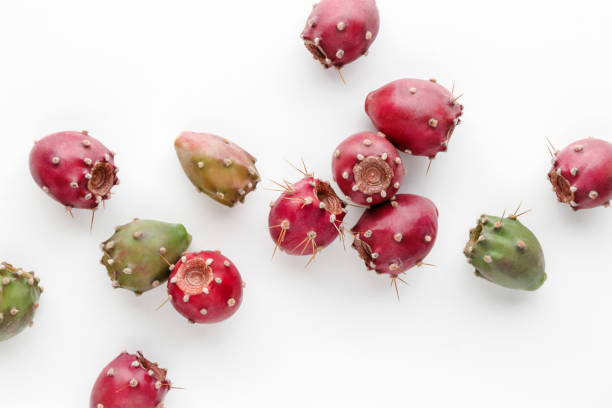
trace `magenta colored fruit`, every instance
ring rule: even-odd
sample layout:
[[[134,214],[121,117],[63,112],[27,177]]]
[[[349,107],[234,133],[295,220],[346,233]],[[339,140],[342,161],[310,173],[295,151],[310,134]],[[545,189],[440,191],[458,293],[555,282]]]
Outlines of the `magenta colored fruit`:
[[[35,182],[54,199],[69,208],[96,209],[101,201],[110,198],[110,191],[113,186],[120,184],[116,174],[118,170],[114,163],[114,153],[109,150],[101,143],[86,132],[65,131],[52,134],[36,142],[30,154],[30,169]]]
[[[396,149],[381,133],[361,132],[346,139],[336,148],[332,162],[332,169],[335,180],[343,193],[356,203],[366,205],[374,205],[389,200],[398,190],[404,175],[404,167]]]
[[[328,183],[315,178],[309,175],[296,183],[287,183],[285,190],[277,200],[271,203],[268,223],[271,236],[281,250],[291,255],[315,255],[317,251],[329,245],[342,231],[341,223],[345,215],[345,204],[336,194]]]
[[[421,263],[433,247],[437,234],[437,227],[438,211],[433,202],[426,198],[417,195],[399,194],[389,202],[372,207],[366,210],[352,230],[355,237],[353,246],[365,262],[367,268],[381,274],[388,274],[393,277]]]
[[[609,206],[612,195],[612,144],[603,140],[592,138],[588,138],[574,142],[559,152],[554,152],[553,166],[548,175],[559,201],[565,203],[569,203],[573,210],[593,208],[599,206]]]
[[[174,267],[168,283],[167,289],[173,305],[177,311],[192,323],[214,323],[229,319],[238,309],[242,301],[243,289],[244,284],[237,268],[230,260],[217,251],[202,251],[197,253],[185,253]]]
[[[372,92],[367,96],[365,106],[366,112],[378,130],[385,134],[390,141],[400,150],[409,154],[434,158],[440,151],[446,151],[449,142],[455,128],[460,122],[459,118],[462,114],[463,106],[457,103],[457,99],[453,94],[433,80],[407,79],[401,79],[390,83]]]
[[[90,400],[90,408],[163,408],[163,399],[171,387],[170,381],[166,379],[166,370],[159,368],[157,364],[149,362],[139,351],[135,356],[124,351],[103,369],[96,381],[92,390]]]
[[[380,22],[379,15],[375,0],[323,0],[314,5],[301,36],[304,41],[306,47],[319,62],[326,68],[333,66],[339,68],[357,59],[362,55],[367,55],[368,50],[378,34]]]

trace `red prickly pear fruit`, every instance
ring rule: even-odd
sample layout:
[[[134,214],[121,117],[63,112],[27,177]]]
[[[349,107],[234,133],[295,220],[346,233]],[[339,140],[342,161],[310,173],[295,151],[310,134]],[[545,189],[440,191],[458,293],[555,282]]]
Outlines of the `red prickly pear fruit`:
[[[124,352],[107,365],[100,373],[93,387],[90,399],[90,408],[126,408],[130,407],[147,408],[163,408],[163,399],[171,387],[170,381],[166,379],[167,370],[159,368],[157,364],[148,361],[140,351],[135,355]]]
[[[26,272],[20,268],[16,268],[3,261],[0,265],[0,342],[8,339],[18,334],[27,327],[33,325],[33,317],[39,305],[38,301],[43,290],[39,285],[39,278],[32,272]]]
[[[462,114],[463,106],[457,103],[458,98],[434,80],[406,79],[401,79],[392,82],[370,93],[366,98],[365,107],[366,112],[377,129],[386,135],[389,140],[400,150],[408,154],[433,158],[440,152],[446,150],[454,129],[460,122],[459,118]]]
[[[308,175],[296,183],[285,182],[284,191],[278,199],[270,204],[271,208],[268,221],[271,237],[276,243],[274,254],[278,248],[291,255],[311,255],[313,259],[317,252],[332,243],[338,236],[343,234],[342,220],[344,219],[346,203],[339,198],[328,183]]]
[[[175,148],[180,162],[187,176],[197,189],[220,203],[230,207],[234,206],[236,202],[244,202],[246,195],[250,192],[255,190],[260,178],[255,166],[256,158],[237,145],[224,138],[211,134],[188,132],[182,132],[175,141]]]
[[[357,59],[362,55],[367,55],[368,50],[378,34],[380,22],[379,15],[375,0],[323,0],[314,5],[301,36],[306,47],[319,62],[326,68],[333,66],[339,68]]]
[[[185,253],[174,267],[167,288],[170,299],[175,309],[192,323],[216,323],[227,319],[235,313],[241,304],[244,284],[237,268],[230,260],[218,251],[203,251],[196,253]]]
[[[49,135],[36,142],[30,154],[30,169],[35,182],[54,199],[68,208],[96,209],[101,201],[110,198],[111,187],[120,184],[116,174],[118,170],[114,163],[115,154],[86,132],[64,131]]]
[[[432,249],[437,235],[437,227],[438,211],[433,202],[426,198],[417,195],[399,194],[389,202],[372,207],[366,210],[352,230],[355,237],[353,248],[357,250],[369,270],[374,270],[380,274],[388,274],[395,277],[416,265],[421,265],[423,260]]]
[[[366,205],[375,205],[388,200],[399,190],[404,174],[404,167],[396,149],[381,133],[361,132],[346,139],[336,148],[332,162],[332,169],[335,180],[343,193],[356,203]]]
[[[588,138],[574,142],[559,152],[555,149],[552,168],[547,175],[560,202],[567,203],[575,210],[593,208],[599,206],[609,206],[612,195],[612,144],[603,140],[592,138]]]

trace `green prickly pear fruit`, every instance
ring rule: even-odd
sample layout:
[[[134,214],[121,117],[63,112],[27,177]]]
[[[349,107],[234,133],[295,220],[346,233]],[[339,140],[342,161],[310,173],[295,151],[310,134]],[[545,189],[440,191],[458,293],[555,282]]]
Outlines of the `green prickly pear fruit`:
[[[175,148],[180,162],[186,174],[197,189],[222,204],[233,207],[236,202],[243,202],[247,194],[255,189],[260,178],[255,166],[256,159],[250,154],[237,145],[224,138],[211,134],[188,132],[182,132],[175,141]]]
[[[32,326],[33,322],[33,317],[38,306],[38,301],[43,289],[39,285],[39,278],[35,276],[33,272],[26,272],[19,268],[16,268],[5,262],[0,263],[0,341],[6,340],[20,333],[27,326]]]
[[[515,213],[507,218],[483,215],[479,219],[476,227],[470,230],[470,238],[464,250],[465,255],[469,263],[475,267],[476,275],[497,284],[508,288],[534,291],[541,287],[547,277],[545,270],[545,262],[542,248],[534,234],[527,228],[519,222]]]
[[[123,288],[133,291],[138,295],[156,287],[167,280],[170,274],[170,265],[178,261],[191,242],[191,236],[182,224],[173,224],[151,220],[142,220],[136,219],[132,222],[116,228],[115,234],[110,238],[101,244],[103,255],[100,263],[105,266],[114,288]]]

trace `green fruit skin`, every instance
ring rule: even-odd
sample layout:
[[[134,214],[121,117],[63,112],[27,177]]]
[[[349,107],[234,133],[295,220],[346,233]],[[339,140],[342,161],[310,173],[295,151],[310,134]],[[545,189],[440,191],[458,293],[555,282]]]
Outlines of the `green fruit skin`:
[[[190,180],[198,190],[206,194],[215,200],[227,206],[232,207],[238,202],[243,202],[247,194],[255,189],[260,178],[255,166],[256,159],[237,145],[228,140],[215,135],[190,132],[182,132],[175,141],[176,152],[183,169]]]
[[[477,275],[506,288],[534,291],[541,287],[546,279],[544,254],[541,246],[534,234],[514,217],[504,218],[501,222],[499,217],[484,215],[478,221],[478,225],[470,231],[470,239],[465,248],[464,252],[469,262],[475,267]]]
[[[38,278],[31,272],[26,272],[11,265],[3,262],[0,266],[0,341],[6,340],[18,334],[25,328],[33,323],[33,318],[38,305],[38,301],[42,292],[42,288],[38,284]],[[10,311],[16,309],[17,313],[13,315]]]
[[[150,220],[135,220],[130,223],[116,228],[115,234],[102,244],[103,256],[100,263],[106,267],[114,287],[127,289],[139,294],[154,288],[167,280],[170,274],[169,264],[175,264],[189,246],[192,238],[183,225]],[[131,273],[126,273],[128,268]]]

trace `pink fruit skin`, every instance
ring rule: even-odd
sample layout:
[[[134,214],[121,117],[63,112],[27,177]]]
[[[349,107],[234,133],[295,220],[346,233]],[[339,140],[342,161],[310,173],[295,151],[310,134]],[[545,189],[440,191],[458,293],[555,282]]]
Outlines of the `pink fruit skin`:
[[[120,183],[116,175],[117,169],[114,163],[114,153],[86,132],[65,131],[52,134],[35,143],[30,155],[30,169],[32,176],[37,184],[54,199],[69,208],[96,209],[101,201],[110,198],[110,188]]]
[[[574,210],[594,208],[600,206],[609,206],[612,195],[612,144],[603,140],[592,138],[587,138],[574,142],[559,152],[555,152],[555,157],[553,161],[553,166],[548,175],[560,202],[568,203]]]
[[[268,220],[270,233],[278,248],[291,255],[315,255],[317,250],[325,247],[332,243],[338,236],[341,230],[341,223],[345,215],[345,203],[339,199],[329,184],[311,176],[307,176],[299,181],[290,185],[291,189],[284,191],[276,201],[272,202]]]
[[[326,68],[333,66],[339,68],[357,59],[362,55],[366,55],[369,48],[378,34],[380,22],[378,11],[375,0],[323,0],[315,4],[302,33],[302,37],[307,48],[313,55]]]
[[[90,399],[90,408],[162,408],[164,398],[171,386],[169,381],[165,378],[167,370],[161,369],[144,358],[140,352],[136,355],[123,352],[103,369],[95,382]]]
[[[369,270],[374,270],[380,274],[387,274],[395,276],[421,263],[433,247],[437,234],[437,227],[438,211],[433,202],[426,198],[420,196],[407,194],[399,194],[389,202],[371,208],[365,211],[357,223],[352,229],[355,239],[353,246],[359,253]]]
[[[374,205],[388,200],[399,190],[404,174],[404,167],[397,151],[393,145],[386,139],[382,133],[362,132],[345,139],[335,150],[332,160],[332,169],[335,180],[343,193],[356,203],[364,205]]]
[[[377,129],[386,135],[389,140],[400,150],[409,154],[434,158],[440,151],[446,151],[450,139],[455,128],[460,122],[459,118],[462,114],[463,106],[457,103],[455,97],[446,89],[432,80],[428,81],[417,79],[401,79],[392,82],[370,93],[366,98],[365,107],[366,112]]]
[[[243,281],[237,268],[230,260],[217,251],[202,251],[197,253],[186,253],[175,265],[169,279],[167,288],[172,304],[178,312],[192,323],[214,323],[229,319],[238,309],[242,301],[243,289]]]

